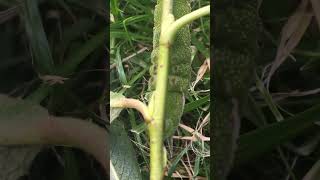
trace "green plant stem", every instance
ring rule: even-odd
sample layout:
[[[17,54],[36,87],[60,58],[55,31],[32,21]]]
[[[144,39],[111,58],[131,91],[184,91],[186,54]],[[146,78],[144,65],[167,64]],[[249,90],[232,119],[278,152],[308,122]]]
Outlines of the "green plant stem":
[[[159,52],[158,67],[158,78],[156,86],[157,87],[154,93],[154,101],[157,106],[156,110],[152,116],[152,120],[149,124],[150,146],[150,163],[151,169],[150,167],[151,174],[150,179],[153,180],[162,179],[163,175],[163,164],[162,166],[163,158],[163,132],[164,128],[165,108],[167,93],[168,72],[169,62],[168,63],[169,55],[169,47],[162,44],[160,44]]]
[[[157,76],[156,89],[154,93],[154,101],[157,107],[152,115],[152,120],[149,124],[150,148],[150,180],[163,180],[164,171],[163,173],[164,168],[162,163],[163,161],[163,132],[164,128],[165,108],[167,94],[167,90],[169,62],[169,43],[163,40],[167,38],[163,32],[174,19],[172,13],[172,0],[163,0],[162,5],[161,30],[159,42],[158,72]]]
[[[172,23],[165,32],[166,36],[164,37],[168,38],[164,40],[166,41],[172,42],[175,36],[179,29],[197,19],[202,17],[203,16],[210,14],[210,5],[206,5],[208,6],[203,7],[192,12],[183,16]]]
[[[151,122],[149,123],[150,149],[150,180],[159,180],[163,179],[164,172],[163,157],[163,133],[164,127],[165,113],[167,94],[168,75],[169,69],[169,53],[170,47],[178,30],[194,20],[210,13],[210,6],[205,7],[197,10],[186,15],[175,21],[172,12],[172,0],[162,0],[162,7],[161,32],[159,42],[159,51],[157,73],[156,89],[154,93],[154,100],[153,105],[149,106],[149,110],[151,114],[152,118]]]

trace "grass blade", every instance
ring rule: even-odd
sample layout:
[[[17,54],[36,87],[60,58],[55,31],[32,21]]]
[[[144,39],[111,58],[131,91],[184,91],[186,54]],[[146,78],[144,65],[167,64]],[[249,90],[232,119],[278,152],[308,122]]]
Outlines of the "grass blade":
[[[180,153],[176,158],[172,164],[169,170],[168,171],[168,175],[166,176],[171,177],[173,173],[176,169],[177,166],[179,162],[183,156],[185,154],[186,154],[190,147],[190,145],[188,145],[188,146],[184,148],[184,150],[180,152]]]
[[[244,135],[240,136],[239,143],[239,147],[237,151],[236,158],[236,164],[240,164],[247,161],[268,151],[276,147],[289,140],[294,138],[308,128],[312,127],[313,123],[319,119],[320,113],[320,104],[319,104],[303,112],[298,114],[295,116],[277,123],[275,123],[268,125],[263,128],[255,130]]]
[[[38,2],[34,0],[25,0],[22,5],[21,8],[21,17],[24,19],[25,23],[26,33],[27,33],[30,44],[34,58],[33,59],[33,63],[36,70],[41,74],[54,74],[54,64],[52,56],[46,35],[43,26],[40,14],[38,7]]]
[[[66,60],[66,62],[60,66],[58,70],[59,74],[64,75],[64,76],[72,74],[80,63],[89,55],[95,50],[100,47],[105,43],[106,39],[107,36],[106,31],[101,31],[90,39],[83,45],[79,48],[75,50],[70,54]]]
[[[208,103],[209,99],[210,101],[210,96],[208,95],[204,97],[195,101],[193,101],[185,105],[184,112],[189,112],[193,110],[198,108],[204,104]]]

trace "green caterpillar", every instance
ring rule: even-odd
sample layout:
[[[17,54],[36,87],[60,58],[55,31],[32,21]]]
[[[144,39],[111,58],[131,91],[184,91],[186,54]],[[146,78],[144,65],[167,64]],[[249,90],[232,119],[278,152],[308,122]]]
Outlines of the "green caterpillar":
[[[174,132],[178,126],[182,115],[185,102],[184,92],[187,91],[189,85],[191,68],[191,49],[190,45],[191,39],[189,27],[187,26],[181,29],[180,29],[176,36],[174,43],[170,46],[170,63],[168,87],[166,116],[165,123],[164,138],[170,137]],[[162,4],[162,0],[158,0],[155,10],[154,21],[153,44],[153,51],[151,57],[152,65],[150,71],[151,78],[149,82],[149,90],[154,92],[156,83],[157,69],[157,63],[159,48],[159,43],[161,20]],[[176,20],[177,19],[191,12],[190,0],[173,0],[173,14]]]

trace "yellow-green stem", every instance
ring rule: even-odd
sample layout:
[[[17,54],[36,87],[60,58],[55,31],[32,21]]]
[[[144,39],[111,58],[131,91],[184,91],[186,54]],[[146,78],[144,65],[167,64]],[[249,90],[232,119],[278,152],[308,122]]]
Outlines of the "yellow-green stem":
[[[175,35],[180,28],[196,19],[201,17],[210,13],[210,9],[209,6],[200,9],[193,12],[182,17],[175,22],[172,13],[172,0],[163,0],[162,5],[161,34],[160,32],[159,47],[159,53],[157,65],[157,74],[156,89],[153,96],[154,100],[152,107],[149,106],[152,119],[148,126],[149,127],[150,145],[150,180],[162,180],[164,175],[164,171],[163,160],[164,157],[163,152],[163,134],[164,128],[165,114],[167,94],[167,90],[169,67],[169,54],[170,46],[173,40]]]
[[[157,102],[157,107],[152,117],[153,117],[151,123],[149,123],[150,147],[150,158],[151,174],[150,179],[155,180],[162,179],[163,175],[163,167],[161,162],[163,162],[163,131],[164,127],[165,109],[167,90],[168,74],[169,60],[168,62],[169,56],[169,49],[168,44],[160,44],[159,50],[158,69],[158,79],[156,83],[156,89],[154,93],[155,102]]]
[[[150,146],[150,180],[162,180],[164,175],[163,158],[163,136],[165,113],[165,108],[167,92],[168,75],[169,67],[169,45],[168,41],[164,41],[164,39],[168,39],[164,33],[165,30],[174,20],[172,13],[172,0],[163,0],[162,5],[161,30],[159,42],[159,49],[157,82],[156,83],[156,89],[154,93],[154,102],[156,102],[157,107],[154,111],[152,115],[152,120],[149,124]]]

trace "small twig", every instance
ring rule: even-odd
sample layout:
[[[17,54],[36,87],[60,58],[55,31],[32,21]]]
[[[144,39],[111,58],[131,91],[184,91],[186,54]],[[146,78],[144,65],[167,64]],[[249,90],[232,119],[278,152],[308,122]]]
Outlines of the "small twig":
[[[110,103],[110,107],[119,108],[133,108],[139,111],[143,116],[146,123],[150,123],[152,121],[152,117],[150,115],[148,111],[148,107],[142,102],[136,99],[126,98],[124,98]]]
[[[191,140],[189,141],[198,141],[198,139],[202,140],[203,141],[210,141],[210,137],[203,136],[202,134],[195,130],[185,125],[181,124],[178,125],[185,130],[193,135],[194,136],[187,136],[183,137],[179,136],[173,136],[174,139]]]
[[[188,167],[182,159],[180,161],[183,165],[188,174],[188,175],[190,179],[194,176],[192,176],[193,172],[192,174],[190,170]]]
[[[60,76],[52,75],[46,75],[40,76],[39,74],[39,78],[46,83],[50,84],[48,85],[60,84],[64,84],[64,81],[68,80],[70,78],[65,78]]]
[[[168,29],[163,33],[166,34],[164,41],[172,42],[173,39],[174,41],[174,37],[179,29],[184,26],[199,18],[204,16],[210,14],[210,5],[203,7],[192,12],[183,16],[172,23]]]

